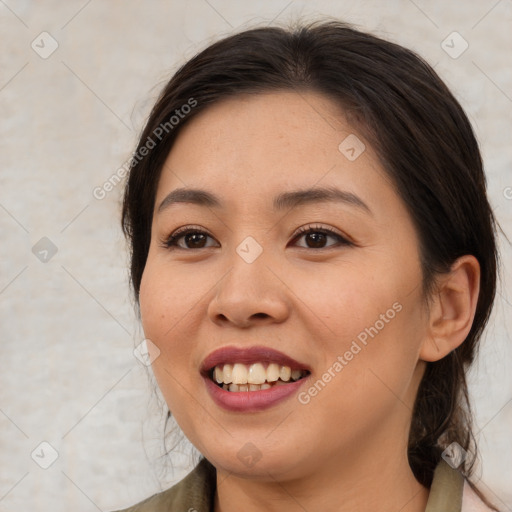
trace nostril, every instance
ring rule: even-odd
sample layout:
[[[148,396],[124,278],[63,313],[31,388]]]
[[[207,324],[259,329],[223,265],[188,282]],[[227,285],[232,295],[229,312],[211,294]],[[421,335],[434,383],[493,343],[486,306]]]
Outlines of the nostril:
[[[269,315],[265,313],[255,313],[257,314],[253,314],[252,317],[257,318],[267,318]]]

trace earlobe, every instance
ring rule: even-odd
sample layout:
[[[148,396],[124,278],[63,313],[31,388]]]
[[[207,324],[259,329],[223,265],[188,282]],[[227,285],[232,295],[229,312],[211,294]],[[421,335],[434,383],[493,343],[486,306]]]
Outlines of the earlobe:
[[[471,328],[475,314],[480,285],[480,266],[477,259],[471,255],[466,255],[457,259],[452,266],[450,272],[439,277],[437,283],[437,288],[431,304],[428,321],[427,334],[420,351],[419,358],[425,361],[438,361],[455,349],[465,340]]]

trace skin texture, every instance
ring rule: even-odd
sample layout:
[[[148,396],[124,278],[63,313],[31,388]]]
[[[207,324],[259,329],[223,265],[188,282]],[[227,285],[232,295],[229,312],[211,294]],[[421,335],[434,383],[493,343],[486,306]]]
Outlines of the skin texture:
[[[478,292],[478,262],[469,255],[458,260],[449,274],[439,279],[439,288],[427,309],[423,294],[417,234],[408,213],[368,142],[344,120],[343,112],[327,98],[314,93],[277,92],[232,98],[207,108],[182,129],[167,160],[158,185],[150,249],[141,284],[140,303],[144,334],[161,350],[152,367],[167,404],[187,438],[217,467],[216,511],[228,512],[236,510],[423,511],[429,494],[415,479],[407,461],[407,441],[414,400],[426,363],[443,357],[463,341],[471,326]],[[257,345],[273,347],[312,367],[312,374],[299,391],[305,391],[344,354],[362,331],[374,325],[396,303],[402,309],[354,356],[308,404],[300,403],[296,395],[266,410],[250,413],[230,412],[218,407],[210,398],[198,369],[205,357],[215,349],[226,346],[243,347]],[[283,191],[328,185],[357,195],[372,212],[350,204],[317,202],[278,212],[272,210],[272,198]],[[159,214],[156,209],[170,191],[183,187],[202,188],[221,197],[222,209],[177,202]],[[162,241],[179,228],[189,225],[207,234],[202,247],[182,237],[179,248],[162,248]],[[294,236],[298,228],[311,225],[331,229],[354,243],[345,245],[330,235],[320,243],[309,235]],[[337,147],[350,134],[356,134],[366,145],[366,150],[352,162]],[[254,238],[264,251],[253,263],[246,263],[235,250],[248,235]],[[236,455],[250,441],[261,458],[249,468]]]

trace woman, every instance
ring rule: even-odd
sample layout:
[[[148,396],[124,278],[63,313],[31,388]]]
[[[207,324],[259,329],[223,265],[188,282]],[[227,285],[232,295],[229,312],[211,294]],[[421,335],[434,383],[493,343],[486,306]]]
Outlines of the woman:
[[[211,45],[180,68],[159,96],[140,139],[125,192],[122,225],[131,246],[131,280],[157,382],[178,425],[203,456],[194,470],[174,487],[149,498],[127,511],[369,510],[412,512],[493,508],[469,480],[476,455],[465,376],[492,308],[496,282],[495,220],[487,199],[480,153],[468,119],[447,87],[423,60],[407,49],[334,21],[293,28],[259,28],[236,34]]]

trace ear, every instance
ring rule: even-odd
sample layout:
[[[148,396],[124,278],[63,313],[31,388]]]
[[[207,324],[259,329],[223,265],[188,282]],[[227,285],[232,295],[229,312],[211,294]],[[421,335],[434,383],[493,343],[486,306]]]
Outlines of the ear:
[[[436,290],[432,296],[427,329],[427,335],[420,349],[419,358],[425,361],[438,361],[455,349],[465,340],[471,328],[475,313],[480,287],[480,266],[477,259],[471,255],[466,255],[457,259],[452,266],[450,272],[438,277]]]

